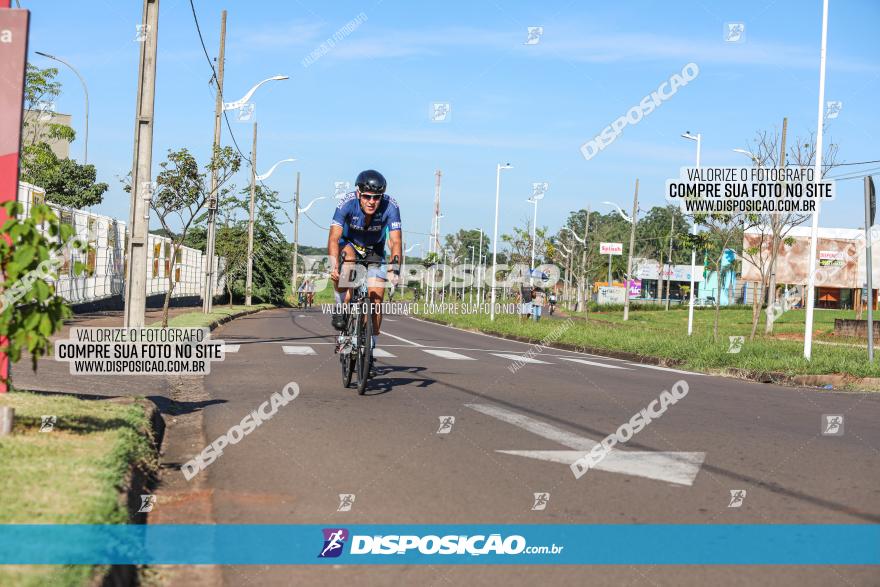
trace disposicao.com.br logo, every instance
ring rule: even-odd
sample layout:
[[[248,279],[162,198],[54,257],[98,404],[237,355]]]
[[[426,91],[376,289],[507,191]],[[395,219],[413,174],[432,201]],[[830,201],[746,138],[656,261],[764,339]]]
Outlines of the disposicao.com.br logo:
[[[488,535],[423,535],[351,535],[349,555],[403,555],[417,553],[423,555],[469,555],[473,556],[488,555],[550,554],[560,554],[564,547],[553,544],[549,546],[528,546],[524,537],[520,535],[511,535],[504,537],[496,533]],[[337,557],[342,553],[344,545],[349,536],[348,530],[341,528],[323,529],[324,545],[319,558]]]

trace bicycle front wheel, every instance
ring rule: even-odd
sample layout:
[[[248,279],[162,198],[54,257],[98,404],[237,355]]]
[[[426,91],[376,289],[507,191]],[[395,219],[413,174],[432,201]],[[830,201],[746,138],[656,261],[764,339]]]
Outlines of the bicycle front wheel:
[[[363,304],[363,309],[358,318],[361,325],[359,338],[357,363],[358,377],[358,391],[359,395],[364,395],[369,376],[372,359],[372,339],[373,327],[369,301]]]

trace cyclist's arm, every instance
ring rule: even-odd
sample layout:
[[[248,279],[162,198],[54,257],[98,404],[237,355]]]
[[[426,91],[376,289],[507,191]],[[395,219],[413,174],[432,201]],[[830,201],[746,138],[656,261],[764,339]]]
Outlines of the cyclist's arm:
[[[340,250],[339,245],[339,240],[343,231],[343,227],[337,224],[331,224],[329,232],[328,243],[328,254],[330,261],[331,275],[337,274],[339,270],[338,263],[338,259]]]
[[[389,232],[388,241],[391,254],[392,263],[389,267],[389,271],[397,271],[399,275],[400,268],[400,264],[403,258],[402,253],[402,247],[401,230],[393,230]],[[397,260],[397,265],[393,264],[395,259]]]

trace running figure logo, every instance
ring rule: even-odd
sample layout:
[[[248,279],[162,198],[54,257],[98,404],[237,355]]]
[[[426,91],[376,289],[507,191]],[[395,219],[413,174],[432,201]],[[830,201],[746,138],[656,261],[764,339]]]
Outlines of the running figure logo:
[[[452,429],[455,422],[455,416],[443,416],[439,417],[440,425],[436,433],[439,434],[446,434],[450,433]]]
[[[528,26],[527,29],[527,38],[523,45],[535,45],[539,43],[544,31],[543,26]]]
[[[40,432],[52,432],[57,421],[57,417],[54,415],[42,415],[41,418]]]
[[[534,502],[531,508],[532,511],[540,511],[545,510],[550,498],[549,493],[545,492],[540,493],[534,493]]]
[[[342,528],[330,528],[322,530],[324,536],[323,547],[318,556],[320,558],[333,558],[338,557],[342,554],[344,545],[349,536],[349,530]]]
[[[746,496],[747,492],[746,490],[730,490],[730,501],[727,508],[740,508],[742,505]]]
[[[743,347],[745,338],[744,336],[729,336],[729,346],[728,353],[739,353]]]
[[[339,494],[340,503],[337,509],[338,512],[346,512],[351,510],[356,496],[353,494]]]
[[[156,496],[151,494],[140,495],[141,499],[141,505],[138,510],[138,513],[147,513],[152,512],[154,506],[156,502]]]
[[[744,23],[738,22],[732,22],[730,23],[725,23],[725,31],[724,38],[726,42],[735,43],[743,42],[745,34],[745,27]]]
[[[842,436],[844,432],[844,416],[840,414],[822,414],[822,435],[831,436]]]

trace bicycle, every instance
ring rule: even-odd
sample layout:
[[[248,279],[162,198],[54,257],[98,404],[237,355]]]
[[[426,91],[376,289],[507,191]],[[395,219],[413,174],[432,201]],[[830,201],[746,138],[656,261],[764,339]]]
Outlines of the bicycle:
[[[345,325],[337,345],[337,351],[340,355],[343,387],[349,388],[354,373],[357,373],[357,387],[359,395],[364,395],[373,360],[372,337],[373,332],[372,307],[369,299],[366,276],[356,288],[352,288],[351,298],[347,306]],[[379,266],[378,262],[366,260],[355,260],[355,264],[364,266],[367,270],[371,266]],[[345,255],[341,254],[339,261],[340,273],[345,263]]]

